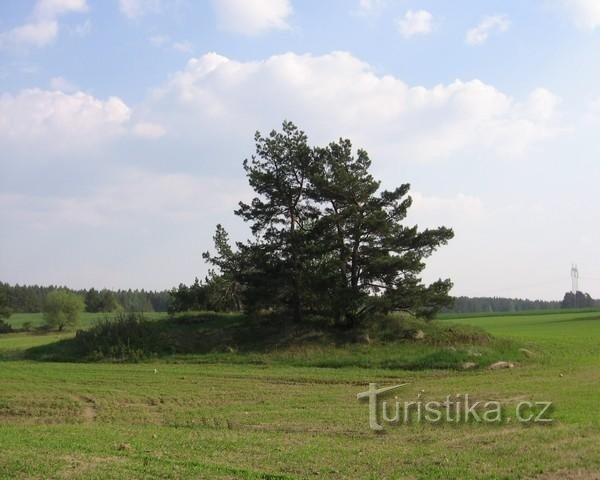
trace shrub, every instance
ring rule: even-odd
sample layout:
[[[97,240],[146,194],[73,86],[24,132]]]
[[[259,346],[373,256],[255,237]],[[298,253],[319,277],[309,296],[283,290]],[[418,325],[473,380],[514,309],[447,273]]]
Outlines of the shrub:
[[[9,333],[13,331],[13,328],[10,326],[12,325],[7,324],[4,320],[0,319],[0,334],[5,333]]]

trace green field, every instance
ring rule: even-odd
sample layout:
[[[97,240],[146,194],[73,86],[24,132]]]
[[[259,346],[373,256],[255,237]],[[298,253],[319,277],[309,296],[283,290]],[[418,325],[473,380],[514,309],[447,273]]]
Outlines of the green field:
[[[573,312],[533,315],[470,317],[439,322],[460,322],[482,327],[500,338],[510,338],[531,352],[512,369],[467,371],[345,367],[327,368],[297,366],[290,362],[255,362],[255,357],[219,355],[169,357],[145,363],[47,363],[21,360],[19,354],[29,347],[55,341],[68,335],[10,334],[0,336],[1,377],[0,404],[0,478],[75,478],[88,479],[157,478],[258,479],[292,478],[523,479],[599,478],[600,462],[600,312]],[[419,393],[433,399],[444,399],[448,394],[467,393],[476,398],[499,400],[509,407],[524,399],[553,401],[553,425],[414,424],[387,427],[383,434],[376,434],[368,428],[367,406],[355,398],[371,381],[383,385],[409,382],[400,395],[413,400]],[[367,355],[381,356],[380,346],[364,346]],[[16,314],[10,323],[26,321]],[[86,317],[88,326],[96,320]]]
[[[34,328],[39,327],[45,324],[44,318],[42,313],[14,313],[9,319],[8,323],[15,328],[22,328],[27,324]],[[89,313],[87,312],[82,314],[82,316],[79,328],[88,328],[106,319],[113,317],[113,314],[101,313]],[[164,318],[168,314],[161,312],[144,313],[147,318],[156,319]]]

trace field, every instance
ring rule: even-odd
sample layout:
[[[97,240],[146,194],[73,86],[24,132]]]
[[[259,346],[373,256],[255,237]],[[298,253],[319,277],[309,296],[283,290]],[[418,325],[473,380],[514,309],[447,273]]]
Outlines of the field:
[[[411,370],[347,366],[335,368],[297,366],[284,360],[268,363],[224,355],[167,358],[144,363],[47,363],[22,360],[19,353],[29,347],[51,342],[66,335],[12,334],[0,336],[1,376],[0,405],[0,478],[79,478],[84,479],[158,478],[256,479],[299,478],[516,479],[520,478],[571,479],[600,478],[600,312],[572,312],[529,315],[472,317],[440,321],[478,325],[500,338],[512,338],[529,352],[513,369],[464,371],[437,369]],[[369,430],[367,406],[355,398],[371,382],[386,385],[409,383],[401,391],[402,398],[413,399],[420,394],[433,399],[444,399],[448,394],[468,393],[475,398],[499,400],[510,407],[523,400],[545,400],[554,402],[552,425],[490,424],[417,424],[388,426],[381,435]],[[14,323],[26,321],[15,315]]]
[[[45,323],[44,321],[43,314],[39,313],[15,313],[10,318],[10,324],[16,328],[21,328],[28,323],[32,327],[37,327],[41,326]],[[111,318],[112,314],[102,313],[86,313],[83,314],[79,328],[88,328],[105,319]],[[149,313],[146,313],[145,316],[152,319],[158,319],[166,317],[166,313],[156,312]]]

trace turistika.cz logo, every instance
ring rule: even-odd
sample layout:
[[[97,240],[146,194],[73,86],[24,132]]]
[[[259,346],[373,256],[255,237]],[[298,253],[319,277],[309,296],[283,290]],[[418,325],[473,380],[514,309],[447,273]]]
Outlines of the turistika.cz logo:
[[[415,400],[400,401],[396,395],[392,400],[383,400],[408,383],[380,388],[378,388],[376,383],[370,383],[368,390],[357,394],[357,400],[368,402],[369,422],[369,427],[376,431],[384,430],[384,425],[396,425],[420,423],[482,423],[497,424],[510,423],[514,420],[519,423],[549,424],[553,422],[551,415],[553,408],[552,402],[544,401],[522,401],[510,408],[495,400],[475,400],[468,394],[461,394],[447,395],[443,401],[435,400],[427,400],[423,397],[424,391],[419,392]]]

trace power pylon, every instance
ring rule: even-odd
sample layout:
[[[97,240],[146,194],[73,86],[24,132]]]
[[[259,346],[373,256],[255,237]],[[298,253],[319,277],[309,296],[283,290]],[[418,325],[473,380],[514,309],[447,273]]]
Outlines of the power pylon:
[[[579,274],[577,265],[573,264],[571,270],[572,288],[572,292],[575,296],[576,295],[579,289]]]

